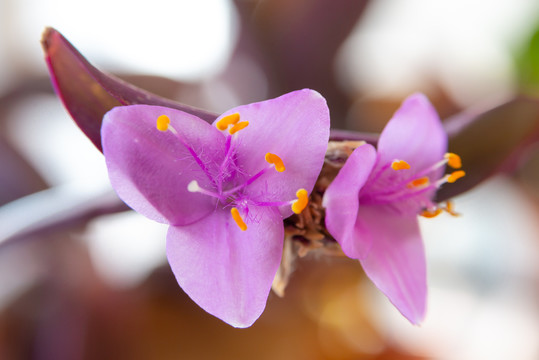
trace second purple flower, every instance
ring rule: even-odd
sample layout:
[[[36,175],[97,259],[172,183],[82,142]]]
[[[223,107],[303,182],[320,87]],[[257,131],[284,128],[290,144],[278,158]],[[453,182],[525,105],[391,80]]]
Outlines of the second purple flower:
[[[323,203],[326,208],[326,225],[329,232],[337,240],[348,257],[359,260],[366,274],[408,320],[417,325],[425,316],[427,287],[426,280],[426,261],[417,216],[422,215],[429,217],[437,215],[442,209],[432,201],[436,191],[442,184],[454,182],[465,174],[461,169],[443,176],[445,164],[460,169],[460,159],[456,154],[447,153],[447,135],[435,110],[424,95],[416,94],[406,100],[387,124],[380,136],[377,149],[367,143],[355,149],[325,193]]]

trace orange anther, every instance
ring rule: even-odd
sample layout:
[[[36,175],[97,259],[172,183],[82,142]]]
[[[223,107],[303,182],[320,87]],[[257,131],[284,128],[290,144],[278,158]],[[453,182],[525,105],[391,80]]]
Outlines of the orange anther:
[[[231,208],[231,214],[234,220],[240,229],[243,231],[247,230],[247,226],[243,220],[237,208],[236,207],[232,207],[234,208]]]
[[[227,129],[229,125],[233,125],[239,122],[240,117],[239,113],[235,113],[226,116],[221,119],[216,123],[216,127],[220,130],[222,131]]]
[[[449,214],[453,216],[460,216],[460,214],[455,211],[454,203],[451,201],[446,201],[446,206],[442,208],[445,211]]]
[[[420,215],[427,218],[433,218],[439,215],[442,211],[442,209],[438,208],[437,208],[433,210],[428,210],[428,209],[421,212]]]
[[[163,132],[168,130],[170,122],[170,118],[166,115],[162,115],[158,117],[156,122],[156,126],[158,130]]]
[[[406,161],[402,160],[394,160],[391,166],[393,170],[401,170],[410,169],[410,166]]]
[[[454,172],[447,176],[447,182],[449,183],[453,183],[459,179],[465,176],[465,172],[461,170],[457,170],[459,171],[454,171]]]
[[[308,192],[304,189],[299,189],[296,193],[296,195],[298,199],[293,202],[292,205],[292,209],[295,214],[299,214],[304,210],[308,203]]]
[[[249,122],[247,121],[241,121],[243,122],[236,123],[229,131],[229,132],[231,135],[243,129],[249,125]]]
[[[269,163],[274,165],[276,170],[276,171],[281,172],[285,171],[285,167],[283,162],[281,158],[278,156],[274,154],[270,153],[266,153],[265,158],[265,160]]]
[[[452,153],[446,153],[444,157],[445,157],[449,166],[455,169],[458,169],[462,167],[462,162],[460,156],[456,154]]]
[[[408,182],[408,187],[411,188],[421,187],[429,185],[430,181],[428,177],[422,177],[412,180],[409,184]]]

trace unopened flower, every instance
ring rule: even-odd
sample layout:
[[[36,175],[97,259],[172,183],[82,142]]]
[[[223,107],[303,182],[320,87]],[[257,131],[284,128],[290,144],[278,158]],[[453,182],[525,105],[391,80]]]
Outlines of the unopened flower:
[[[307,204],[308,194],[315,182],[323,163],[329,135],[329,114],[325,100],[315,91],[306,89],[287,94],[275,99],[238,107],[226,112],[211,125],[192,115],[170,108],[142,105],[117,107],[105,115],[102,130],[103,149],[112,185],[122,200],[135,210],[151,219],[170,225],[167,237],[167,257],[180,286],[193,300],[209,313],[236,327],[249,327],[262,313],[281,257],[284,234],[283,220],[294,212],[299,213]]]
[[[425,96],[416,93],[407,99],[386,126],[379,138],[377,151],[372,145],[364,144],[355,149],[325,193],[323,203],[326,208],[326,228],[339,243],[347,257],[359,259],[366,274],[408,320],[415,324],[422,322],[425,313],[427,292],[425,254],[418,224],[418,215],[432,217],[442,211],[432,200],[437,189],[446,182],[450,183],[465,175],[461,169],[443,176],[446,163],[452,168],[461,168],[460,159],[456,154],[447,153],[447,136],[436,112]]]

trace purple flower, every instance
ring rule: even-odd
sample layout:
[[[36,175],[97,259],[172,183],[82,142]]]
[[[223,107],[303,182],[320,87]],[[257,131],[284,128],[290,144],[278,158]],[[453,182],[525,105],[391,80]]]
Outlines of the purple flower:
[[[211,125],[193,115],[166,107],[135,105],[115,108],[105,115],[102,130],[103,149],[112,185],[122,200],[138,212],[156,221],[170,225],[167,237],[167,257],[179,285],[199,305],[209,313],[236,327],[249,327],[262,313],[281,258],[284,234],[283,219],[302,210],[307,204],[308,193],[313,187],[323,163],[329,135],[329,112],[324,98],[315,91],[304,89],[271,100],[237,107],[226,112]]]
[[[386,126],[380,136],[377,150],[369,144],[362,145],[355,149],[325,193],[323,203],[326,208],[326,227],[338,242],[347,256],[359,260],[366,274],[408,320],[417,325],[423,320],[426,307],[426,260],[417,218],[419,214],[430,217],[442,211],[432,200],[437,189],[446,182],[453,182],[464,175],[463,170],[455,171],[450,175],[442,176],[446,163],[455,168],[460,168],[460,158],[454,154],[446,154],[447,137],[437,113],[426,97],[417,93],[407,99]]]

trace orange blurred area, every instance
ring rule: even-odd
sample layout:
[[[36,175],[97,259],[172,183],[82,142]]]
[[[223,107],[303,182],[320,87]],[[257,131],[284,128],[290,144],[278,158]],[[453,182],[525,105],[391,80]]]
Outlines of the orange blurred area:
[[[215,359],[423,359],[429,356],[412,355],[406,350],[395,345],[373,325],[369,300],[361,289],[363,281],[360,265],[351,260],[339,258],[305,259],[301,261],[284,298],[270,296],[266,310],[260,319],[249,329],[235,329],[206,313],[190,300],[177,285],[168,266],[159,267],[141,284],[131,289],[121,291],[115,290],[103,283],[96,274],[84,245],[72,239],[64,238],[32,243],[27,246],[40,254],[40,260],[47,269],[36,283],[13,299],[7,306],[0,317],[0,354],[3,359],[48,358],[63,359],[174,359],[180,358]]]

